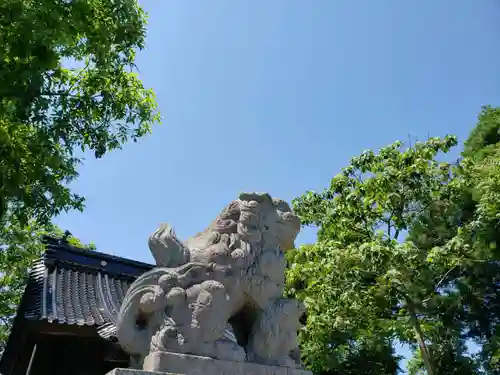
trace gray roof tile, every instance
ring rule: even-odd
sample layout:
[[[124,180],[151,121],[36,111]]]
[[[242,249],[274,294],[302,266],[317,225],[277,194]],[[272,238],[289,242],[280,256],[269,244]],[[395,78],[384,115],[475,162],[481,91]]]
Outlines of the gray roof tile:
[[[18,311],[26,320],[45,320],[52,323],[61,324],[73,324],[81,326],[95,326],[101,336],[107,339],[113,339],[116,332],[116,318],[127,289],[136,277],[154,266],[92,251],[78,249],[54,239],[46,238],[47,250],[43,257],[33,266],[26,292],[29,296]]]

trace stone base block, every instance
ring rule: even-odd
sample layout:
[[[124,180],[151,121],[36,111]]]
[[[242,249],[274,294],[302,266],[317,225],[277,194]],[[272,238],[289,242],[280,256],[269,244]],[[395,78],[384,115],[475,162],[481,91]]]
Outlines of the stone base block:
[[[162,373],[154,372],[150,372],[141,370],[131,369],[121,368],[117,368],[107,373],[106,375],[178,375],[176,374]]]
[[[144,362],[144,371],[128,369],[115,369],[107,375],[152,375],[156,374],[195,375],[313,375],[310,371],[294,368],[262,365],[248,362],[237,362],[225,361],[204,357],[197,356],[163,352],[164,353],[153,353],[147,356]],[[161,372],[156,370],[161,368]]]

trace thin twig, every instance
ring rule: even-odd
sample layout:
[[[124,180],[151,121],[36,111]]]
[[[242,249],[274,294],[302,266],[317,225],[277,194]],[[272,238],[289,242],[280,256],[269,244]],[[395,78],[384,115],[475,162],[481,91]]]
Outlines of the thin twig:
[[[436,293],[441,284],[442,284],[447,277],[459,264],[460,260],[461,260],[465,257],[463,256],[461,257],[460,257],[454,266],[448,270],[445,274],[439,281],[435,287],[433,292],[425,299],[422,301],[422,305],[423,304],[429,301],[434,293]]]

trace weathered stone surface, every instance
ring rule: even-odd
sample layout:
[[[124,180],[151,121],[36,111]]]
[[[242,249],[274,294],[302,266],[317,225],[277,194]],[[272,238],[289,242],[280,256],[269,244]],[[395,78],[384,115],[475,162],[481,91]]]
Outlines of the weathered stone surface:
[[[141,370],[133,369],[117,368],[107,373],[106,375],[160,375],[179,375],[177,374],[172,374],[164,373],[152,372]]]
[[[300,356],[296,337],[300,318],[305,308],[296,300],[282,298],[285,279],[285,265],[284,251],[292,247],[300,228],[300,223],[286,202],[272,198],[267,194],[245,193],[226,207],[207,229],[182,243],[168,225],[163,225],[149,238],[149,247],[159,267],[140,276],[130,287],[121,308],[117,324],[117,335],[122,347],[136,359],[137,366],[156,371],[188,371],[183,366],[173,370],[165,369],[166,361],[153,359],[177,353],[195,355],[207,366],[217,359],[242,369],[251,362],[274,366],[284,366],[282,371],[275,368],[269,373],[284,374],[291,368],[300,368]],[[241,373],[228,368],[225,373]]]
[[[144,362],[144,370],[116,369],[107,375],[144,375],[163,374],[190,375],[313,375],[309,371],[281,366],[268,366],[255,363],[245,362],[235,362],[218,360],[212,358],[165,352],[157,352],[147,356]],[[164,372],[155,372],[150,369],[162,367]]]
[[[273,375],[311,375],[311,372],[295,368],[291,368],[283,366],[270,366],[247,362],[240,362],[224,361],[206,357],[164,352],[156,352],[147,356],[144,362],[144,367],[145,371],[151,371],[156,368],[163,368],[166,372],[179,374],[192,375]]]

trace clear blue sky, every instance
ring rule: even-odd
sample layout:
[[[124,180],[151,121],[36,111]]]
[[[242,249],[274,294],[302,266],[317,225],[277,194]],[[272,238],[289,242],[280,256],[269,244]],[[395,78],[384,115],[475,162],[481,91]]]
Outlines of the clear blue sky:
[[[146,86],[154,88],[165,121],[146,139],[96,161],[89,156],[80,170],[81,176],[73,188],[87,197],[85,212],[67,214],[56,221],[84,241],[96,243],[99,250],[148,262],[152,261],[147,245],[147,237],[163,220],[172,223],[181,237],[189,236],[204,228],[224,206],[242,191],[265,191],[288,200],[310,189],[321,190],[349,159],[368,148],[378,148],[399,139],[407,140],[409,135],[421,138],[455,133],[462,141],[474,125],[482,104],[500,104],[500,22],[500,3],[496,0],[319,0],[309,1],[287,0],[192,0],[143,0],[142,5],[150,15],[146,49],[139,54],[137,64]],[[299,242],[315,240],[313,231],[305,231]]]
[[[56,222],[86,242],[94,242],[100,251],[148,262],[152,261],[147,245],[147,238],[160,222],[169,221],[183,238],[205,228],[224,206],[242,191],[265,191],[288,200],[308,190],[321,190],[350,158],[369,148],[378,148],[399,139],[407,140],[409,135],[421,138],[455,133],[463,141],[474,124],[481,106],[487,104],[500,105],[500,22],[500,3],[496,0],[326,0],[322,1],[270,0],[143,0],[142,4],[150,15],[146,49],[140,53],[137,62],[145,85],[155,89],[165,124],[155,128],[152,135],[138,144],[131,144],[101,160],[87,159],[73,188],[88,198],[85,212],[62,216]],[[305,230],[299,242],[314,241],[314,232]]]

